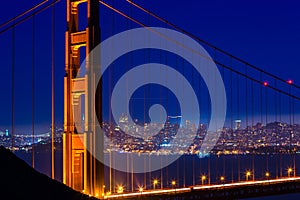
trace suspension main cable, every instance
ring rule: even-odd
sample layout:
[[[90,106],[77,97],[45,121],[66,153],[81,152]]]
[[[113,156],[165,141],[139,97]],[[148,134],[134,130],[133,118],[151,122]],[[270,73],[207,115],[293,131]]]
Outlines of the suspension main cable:
[[[201,53],[189,48],[183,44],[180,43],[180,42],[172,40],[172,39],[165,35],[154,30],[137,20],[129,16],[117,9],[106,3],[101,0],[99,0],[100,3],[110,9],[114,11],[128,19],[149,30],[173,42],[177,45],[184,47],[184,48],[189,50],[194,53],[207,59],[216,62],[214,63],[220,66],[233,72],[238,75],[242,76],[259,84],[262,84],[262,82],[243,73],[236,70],[231,67],[229,67],[226,65],[217,61],[215,61],[212,59],[206,56],[201,54]],[[292,98],[296,99],[300,101],[300,97],[298,97],[292,94],[280,89],[273,87],[275,86],[268,85],[268,88],[272,89]],[[266,73],[262,71],[261,71],[261,73]],[[233,56],[232,59],[235,59]],[[291,86],[295,86],[294,84]],[[276,79],[278,78],[273,77]]]
[[[44,1],[32,7],[26,11],[20,14],[9,20],[5,22],[0,25],[0,29],[9,24],[12,22],[13,22],[25,15],[33,11],[38,8],[50,0],[44,0]]]
[[[29,15],[21,19],[21,20],[14,23],[10,25],[4,29],[0,31],[0,35],[5,32],[20,24],[21,24],[29,19],[31,19],[33,16],[38,14],[44,11],[53,6],[57,3],[61,1],[59,0],[54,0],[53,2],[44,7],[39,10],[36,10]]]
[[[202,43],[208,46],[229,57],[233,58],[233,59],[246,65],[247,66],[271,77],[277,79],[282,82],[286,83],[286,80],[283,79],[273,74],[261,69],[260,68],[249,63],[244,60],[237,57],[221,49],[202,39],[187,31],[180,27],[161,17],[148,10],[141,6],[135,3],[131,0],[127,0],[125,1],[146,13],[152,16],[162,22],[177,30]],[[300,87],[299,85],[293,84],[292,86],[298,89],[300,89]]]

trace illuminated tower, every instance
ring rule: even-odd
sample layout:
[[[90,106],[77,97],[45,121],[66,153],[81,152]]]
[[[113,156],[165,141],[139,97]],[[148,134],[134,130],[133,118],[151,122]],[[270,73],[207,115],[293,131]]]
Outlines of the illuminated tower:
[[[86,60],[85,76],[78,78],[76,77],[80,67],[80,53],[79,49],[86,46],[86,56],[100,43],[99,8],[99,4],[98,0],[67,0],[67,18],[66,45],[66,60],[64,84],[64,123],[63,146],[63,182],[74,189],[79,191],[83,191],[94,196],[102,196],[104,185],[104,166],[92,155],[103,156],[103,151],[95,151],[103,148],[103,135],[96,136],[95,99],[95,79],[92,78],[96,70],[100,70],[100,65],[95,65],[94,60]],[[80,31],[78,25],[78,5],[84,3],[87,5],[87,15],[85,20],[88,22],[85,30]],[[83,126],[74,126],[78,123]],[[88,147],[89,151],[84,147]],[[80,15],[81,18],[85,16]],[[102,108],[100,106],[100,113]],[[98,122],[101,123],[102,119]]]

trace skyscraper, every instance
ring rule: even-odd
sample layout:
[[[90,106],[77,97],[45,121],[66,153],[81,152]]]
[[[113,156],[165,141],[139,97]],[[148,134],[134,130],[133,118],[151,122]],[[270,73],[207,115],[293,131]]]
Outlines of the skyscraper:
[[[241,125],[241,121],[242,120],[238,119],[236,120],[235,121],[235,130],[239,130]]]

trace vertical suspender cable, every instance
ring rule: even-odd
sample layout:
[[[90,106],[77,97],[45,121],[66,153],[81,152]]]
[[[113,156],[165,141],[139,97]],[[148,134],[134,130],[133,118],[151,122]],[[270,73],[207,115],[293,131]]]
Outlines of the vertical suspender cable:
[[[292,165],[292,105],[291,90],[291,85],[289,85],[289,127],[288,125],[289,129],[289,151],[290,161],[290,165],[289,167],[293,166]]]
[[[202,141],[202,137],[204,133],[202,124],[201,113],[200,116],[200,121],[196,123],[200,123],[196,125],[198,125],[198,129],[195,131],[197,131],[199,135],[198,136],[201,140],[201,147],[203,143]],[[198,83],[199,89],[199,105],[201,109],[201,103],[202,103],[201,99],[202,95],[200,94],[202,94],[201,89],[201,80],[199,77],[199,85]],[[203,157],[201,157],[203,156],[199,157],[199,176],[201,179],[202,173],[202,161]]]
[[[208,183],[210,186],[211,180],[211,168],[210,170],[211,166],[211,151],[207,153],[209,154],[208,158]],[[210,95],[207,95],[207,104],[209,104],[210,100]],[[207,118],[207,127],[209,127],[209,123],[210,123],[208,116]],[[207,133],[208,135],[208,132]]]
[[[107,190],[109,191],[107,192],[112,192],[112,175],[113,177],[112,170],[112,146],[113,145],[109,144],[109,180],[108,182],[109,186]],[[113,134],[115,124],[113,124],[112,119],[112,117],[111,110],[109,110],[108,118],[109,132],[109,139],[111,143],[113,140]],[[114,81],[113,78],[112,78],[108,80],[108,89],[109,93],[111,92],[112,82]],[[108,71],[109,77],[112,77],[111,72],[112,71],[111,67]],[[114,63],[112,63],[112,68],[114,65]],[[127,166],[128,164],[128,157],[127,159]],[[111,50],[113,50],[112,48]],[[108,100],[110,100],[109,98]]]
[[[127,165],[126,170],[127,168],[126,175],[126,183],[128,184],[130,181],[129,166],[130,166],[129,163],[129,152],[127,152],[126,155],[126,167]],[[126,70],[125,74],[128,70],[129,60],[129,56],[127,53],[126,57],[125,72]],[[126,75],[126,99],[130,98],[128,96],[128,78]],[[130,21],[126,20],[126,25],[128,31],[129,28],[129,22]],[[130,113],[127,113],[128,117],[130,116]],[[126,125],[128,125],[127,123]],[[143,185],[142,187],[144,187]]]
[[[252,118],[251,121],[251,131],[254,132],[254,84],[252,80],[251,82],[251,105],[252,103],[251,107],[252,111],[251,110],[252,114],[251,112],[252,117],[250,118]],[[254,153],[255,149],[253,146],[252,155],[252,179],[254,182],[255,178],[255,158]],[[257,131],[256,129],[255,131]]]
[[[262,133],[263,134],[264,134],[263,125],[263,86],[264,84],[262,78],[262,72],[260,72],[260,117],[261,125],[262,131],[261,129]],[[260,173],[264,174],[263,171]],[[265,138],[264,141],[265,142],[266,142]]]
[[[111,150],[110,155],[110,159],[112,164],[109,168],[110,177],[109,184],[109,188],[110,192],[116,192],[116,187],[118,187],[118,186],[116,182],[116,175],[115,164],[116,164],[114,155]],[[111,80],[108,82],[112,90],[112,88],[114,84],[114,74],[115,70],[114,69],[115,65],[116,64],[112,63],[112,68],[110,71],[111,75],[110,73]],[[115,11],[114,13],[113,11],[111,20],[112,20],[111,30],[111,34],[114,35],[115,21]],[[132,174],[133,169],[132,160],[132,156],[125,161],[130,162],[129,166],[132,168],[130,170]],[[113,54],[114,51],[114,47],[115,49],[114,42],[111,50]],[[112,117],[110,112],[110,122],[112,125]],[[115,5],[115,1],[113,1],[113,5]],[[131,180],[132,182],[132,178],[131,176]],[[128,184],[129,186],[129,181]],[[114,137],[113,135],[112,137]]]
[[[35,95],[35,89],[34,91],[35,85],[35,15],[33,15],[32,20],[32,168],[36,167],[35,166],[35,161],[34,146],[35,128],[35,114],[35,103],[34,99]]]
[[[108,191],[111,192],[112,192],[112,146],[110,143],[109,150],[109,187]],[[112,132],[114,131],[112,120],[111,111],[109,111],[108,121],[109,123],[109,139],[111,143],[113,140],[113,136]],[[108,80],[108,91],[111,92],[111,88],[112,82],[114,80]],[[111,75],[111,69],[109,69],[108,74],[109,72],[109,77],[113,77]],[[128,158],[127,161],[128,163]]]
[[[195,185],[195,151],[193,148],[193,151],[191,155],[192,155],[192,160],[193,164],[192,162],[193,168],[193,172],[192,177],[193,175],[193,180],[192,184]],[[194,72],[192,69],[192,87],[195,87],[194,74]],[[196,119],[198,117],[196,115],[196,118],[195,117],[195,116],[193,116],[193,120]],[[190,127],[191,131],[193,131],[193,126]],[[194,58],[194,54],[192,54],[192,58]],[[194,89],[195,90],[197,88],[194,88]],[[192,123],[193,125],[193,122]]]
[[[248,122],[248,80],[247,77],[245,81],[246,81],[245,85],[246,84],[245,86],[246,90],[245,88],[246,92],[245,90],[246,94],[245,92],[246,106],[246,127],[245,131],[246,129],[246,134],[249,135],[249,131],[248,126],[249,125]],[[245,74],[248,75],[248,69],[245,65]],[[247,150],[249,146],[249,142],[247,138],[246,142],[247,140],[246,148],[247,146]],[[252,170],[251,173],[253,173]],[[247,164],[248,166],[248,161]]]
[[[188,155],[188,152],[185,152],[184,157],[184,167],[183,165],[184,169],[183,173],[184,179],[184,187],[186,187],[186,177],[187,179],[186,174],[186,169],[187,171],[186,164],[186,159]],[[184,64],[185,64],[183,59],[181,59],[182,63],[182,74],[184,77],[185,69]],[[183,86],[182,88],[184,88]],[[185,123],[184,121],[183,123]],[[184,91],[183,92],[184,94]]]
[[[226,160],[224,152],[223,151],[222,157],[223,155],[223,170],[222,175],[226,181]],[[225,70],[223,66],[222,68],[222,77],[224,81],[225,79]],[[225,130],[223,129],[222,131],[223,139],[225,138],[226,128]],[[222,143],[224,149],[225,149],[225,145],[224,143],[226,142]]]
[[[269,149],[268,141],[269,139],[268,134],[268,130],[267,126],[268,122],[268,89],[266,86],[265,91],[265,103],[266,109],[265,107],[266,115],[266,119],[265,117],[266,123],[266,143],[265,141],[266,145],[266,171],[269,172],[269,161],[268,152],[269,154],[268,147]]]
[[[55,25],[55,7],[53,4],[52,9],[52,45],[52,68],[52,107],[52,115],[51,132],[52,136],[51,143],[51,161],[52,159],[51,166],[51,175],[52,179],[55,179],[55,154],[54,156],[55,151],[54,148],[55,148],[54,144],[55,130],[55,87],[55,73],[54,69],[55,65],[54,44],[54,40],[55,40],[54,36],[55,30],[54,31]]]
[[[276,90],[275,93],[275,114],[276,130],[276,147],[275,145],[276,151],[275,149],[276,155],[275,154],[276,158],[276,180],[278,177],[278,156],[280,149],[278,149],[278,145],[277,145],[279,141],[278,140],[279,136],[278,138],[278,123],[277,125],[278,121],[278,98],[277,100],[278,96],[278,92]],[[277,80],[275,80],[275,88],[277,88]]]
[[[163,176],[162,163],[162,158],[160,155],[160,178],[161,182],[160,180],[161,189],[163,189]]]
[[[113,164],[110,168],[112,175],[112,189],[114,192],[115,193],[118,186],[116,180],[116,162],[116,158],[111,152],[111,160]],[[116,34],[115,33],[115,12],[113,12],[112,16],[111,20],[112,19],[111,27],[112,35]],[[133,183],[133,174],[134,168],[133,163],[133,159],[132,154],[130,159],[131,171],[131,186]],[[115,66],[116,66],[113,62],[112,67],[112,71],[111,76],[112,80],[114,80],[115,72]],[[113,42],[112,51],[113,53],[115,49],[115,46]],[[115,0],[112,2],[115,7]],[[111,81],[110,83],[112,83]],[[113,83],[114,85],[114,82]],[[128,188],[129,190],[129,187]]]
[[[230,115],[230,126],[231,132],[231,136],[232,138],[234,134],[233,127],[233,87],[232,74],[232,70],[230,70],[230,109],[231,107],[230,112],[231,110]],[[233,183],[234,181],[234,159],[232,159],[231,164],[231,177]],[[232,66],[232,57],[230,60],[231,64],[229,65]]]
[[[237,154],[238,158],[238,182],[240,182],[241,178],[241,173],[240,158],[240,149],[241,151],[240,146],[241,142],[240,141],[240,132],[238,129],[236,130],[238,134],[237,133],[238,141],[238,150]],[[240,120],[240,95],[239,80],[239,75],[237,75],[237,102],[237,108],[238,116],[238,120]]]
[[[12,31],[12,80],[11,78],[12,84],[12,129],[11,142],[12,146],[11,146],[12,151],[14,151],[14,128],[15,119],[14,121],[15,109],[15,27],[13,24]]]
[[[143,96],[144,94],[143,99],[143,123],[144,135],[145,133],[146,114],[146,89],[144,86],[143,92]],[[149,185],[153,184],[152,183],[151,170],[151,155],[149,151],[148,156],[148,167]],[[146,52],[145,53],[144,62],[147,63]],[[146,79],[146,76],[144,72],[144,79]],[[153,182],[154,187],[156,187],[156,184],[155,186]]]
[[[292,120],[293,118],[292,122],[293,138],[295,135],[294,127],[295,119],[295,107],[294,100],[295,100],[293,97],[292,102]],[[294,173],[294,177],[296,177],[296,155],[297,151],[296,149],[292,150],[294,151],[293,156],[293,165]]]
[[[282,166],[282,152],[283,148],[282,147],[282,143],[280,139],[280,146],[279,144],[280,150],[280,177],[284,176],[283,175]],[[282,110],[281,103],[281,96],[279,93],[279,121],[281,122],[282,118],[281,115],[282,115],[282,111],[281,108]],[[280,135],[283,131],[282,127],[281,126]]]
[[[293,155],[293,173],[295,178],[296,176],[296,166],[295,153],[296,155],[295,146],[293,144],[293,140],[295,132],[294,131],[294,122],[295,118],[294,113],[294,99],[293,97],[289,97],[291,98],[291,115],[290,113],[291,117],[291,132],[292,130],[291,139],[291,144]],[[292,84],[290,84],[290,96],[292,93]]]
[[[216,159],[215,163],[216,161],[215,165],[216,164],[215,168],[216,172],[215,173],[215,177],[216,183],[218,183],[219,169],[218,170],[219,165],[218,167],[219,158],[219,154],[217,153],[220,153],[216,151],[216,152],[218,155],[217,154]],[[216,87],[216,71],[214,71],[214,87]],[[216,49],[214,49],[214,61],[217,62]],[[214,93],[213,95],[215,96],[218,95]]]
[[[146,102],[147,102],[147,107],[148,109],[150,104],[151,105],[152,101],[151,103],[150,89],[151,87],[149,86],[144,89],[147,89],[147,93],[148,99]],[[147,52],[148,53],[147,57],[148,57],[147,63],[150,63],[151,61],[151,51],[149,48]],[[151,23],[151,17],[152,16],[148,15],[148,20],[147,18],[148,24],[148,26],[152,26],[150,25]],[[150,35],[148,35],[147,41],[148,39],[148,44],[152,43],[151,42],[150,39]],[[150,153],[149,159],[149,163],[151,163],[151,156],[152,156]],[[150,164],[151,169],[150,167],[149,169],[151,175],[152,167],[152,166]],[[161,185],[163,182],[163,181],[161,178],[159,182]],[[149,75],[150,74],[149,67],[148,70],[149,74],[146,75]],[[154,177],[157,178],[159,177]],[[149,76],[148,77],[149,79]]]

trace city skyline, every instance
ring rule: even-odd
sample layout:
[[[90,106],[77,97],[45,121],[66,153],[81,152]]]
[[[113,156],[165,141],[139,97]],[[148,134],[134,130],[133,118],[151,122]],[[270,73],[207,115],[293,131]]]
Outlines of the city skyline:
[[[283,5],[273,2],[272,6],[264,2],[259,2],[260,7],[257,7],[255,2],[245,5],[237,1],[230,1],[225,4],[221,2],[213,3],[200,1],[182,5],[182,9],[186,8],[195,10],[197,8],[202,10],[201,14],[194,12],[180,16],[175,14],[179,8],[172,6],[160,6],[143,2],[138,3],[155,11],[159,16],[169,12],[168,19],[175,22],[182,27],[200,36],[223,49],[229,50],[233,54],[238,56],[260,67],[264,70],[271,72],[287,80],[292,79],[295,84],[300,83],[297,76],[296,76],[299,64],[296,54],[299,41],[298,37],[300,30],[296,20],[298,15],[296,3],[292,1],[288,1]],[[36,52],[35,61],[36,68],[35,93],[35,101],[40,103],[35,106],[36,118],[38,119],[35,124],[51,124],[50,116],[51,108],[49,107],[51,99],[49,94],[42,88],[50,88],[50,75],[41,79],[36,74],[50,74],[50,57],[51,53],[49,50],[51,43],[43,40],[43,37],[50,36],[51,31],[47,31],[51,27],[46,27],[41,23],[50,13],[36,15],[35,40],[35,48]],[[16,106],[23,109],[21,113],[18,108],[15,115],[16,124],[31,124],[30,112],[31,108],[30,104],[32,91],[30,82],[26,84],[22,83],[23,76],[31,77],[31,60],[30,51],[23,49],[26,47],[31,48],[31,34],[32,30],[23,28],[32,26],[32,20],[26,20],[23,26],[17,28],[15,36],[17,40],[22,40],[22,46],[15,45],[16,55],[25,52],[23,63],[15,62],[16,69],[21,69],[20,73],[16,71]],[[56,113],[56,118],[57,124],[62,124],[63,120],[63,86],[64,66],[64,55],[63,48],[58,48],[55,52],[55,73],[57,80],[55,85]],[[103,29],[102,38],[104,39],[115,33],[131,28],[135,27],[134,23],[129,23],[128,26],[117,26],[106,22],[111,22],[115,21],[120,23],[124,21],[121,17],[116,14],[110,15],[105,15],[108,11],[105,7],[101,7],[104,14],[100,23]],[[64,46],[64,40],[65,22],[61,20],[65,18],[65,6],[64,2],[59,2],[56,7],[55,28],[55,47]],[[1,123],[7,126],[11,125],[11,102],[11,85],[2,89],[5,97],[1,106],[2,114],[0,117]],[[1,10],[3,22],[11,18],[32,5],[28,2],[22,7],[14,9],[5,9]],[[1,42],[6,46],[6,49],[0,49],[2,56],[10,58],[11,46],[10,42],[11,36],[11,30],[0,37]],[[10,82],[11,72],[9,67],[4,67],[1,72],[8,75],[0,80],[1,86]],[[183,24],[188,17],[197,19],[197,15],[204,20],[190,20],[190,26]],[[11,59],[3,59],[2,66],[11,66]],[[222,25],[227,24],[228,28],[224,29],[220,32],[217,27]],[[157,21],[151,19],[150,24],[153,26],[160,25]],[[279,53],[284,49],[289,49],[289,53],[285,54]],[[7,8],[13,8],[13,5],[7,4]],[[168,5],[167,1],[159,4]],[[128,5],[123,8],[128,11]],[[277,24],[283,28],[277,29]],[[136,11],[136,15],[143,15]],[[249,23],[241,23],[244,20]],[[21,70],[23,65],[27,66]],[[268,81],[268,79],[264,79],[261,81]],[[229,21],[225,24],[225,19]],[[231,33],[235,37],[230,37]],[[37,66],[46,66],[41,68]],[[275,46],[277,48],[269,48]]]

